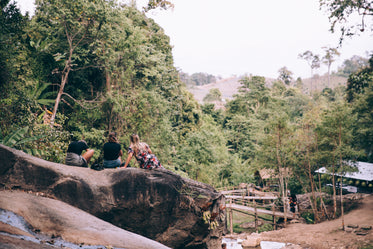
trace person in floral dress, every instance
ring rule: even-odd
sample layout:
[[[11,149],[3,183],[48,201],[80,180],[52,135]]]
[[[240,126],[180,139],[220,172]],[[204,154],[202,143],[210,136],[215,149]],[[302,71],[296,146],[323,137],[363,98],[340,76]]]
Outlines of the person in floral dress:
[[[128,156],[124,166],[124,168],[126,168],[131,160],[133,156],[135,157],[140,166],[140,168],[146,169],[163,168],[157,157],[153,154],[148,144],[144,143],[145,142],[140,142],[139,136],[136,134],[131,134],[130,139],[131,143],[129,148],[128,149]]]

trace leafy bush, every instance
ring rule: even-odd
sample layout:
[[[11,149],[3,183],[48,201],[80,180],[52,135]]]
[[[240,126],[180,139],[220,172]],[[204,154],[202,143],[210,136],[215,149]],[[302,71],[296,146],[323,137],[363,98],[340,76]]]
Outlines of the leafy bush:
[[[304,218],[307,224],[314,224],[315,220],[314,218],[314,214],[310,212],[305,212],[301,214],[301,217]]]

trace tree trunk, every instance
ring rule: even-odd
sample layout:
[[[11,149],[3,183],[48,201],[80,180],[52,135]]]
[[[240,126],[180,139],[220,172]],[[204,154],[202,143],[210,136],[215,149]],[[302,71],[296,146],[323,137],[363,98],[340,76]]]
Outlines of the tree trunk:
[[[68,79],[68,76],[71,69],[70,63],[71,61],[71,57],[70,57],[66,64],[66,65],[61,78],[61,82],[59,90],[56,98],[55,103],[50,121],[51,126],[55,125],[54,124],[54,122],[58,108],[61,98],[62,95],[64,91],[64,88]]]
[[[340,180],[340,198],[341,210],[341,214],[342,228],[343,232],[345,230],[344,223],[344,214],[343,199],[343,187],[342,189],[343,183],[342,185],[343,179],[341,178],[343,178],[341,175]]]
[[[329,62],[328,67],[328,83],[327,87],[330,88],[330,69],[331,65]]]
[[[317,209],[317,203],[314,186],[314,182],[312,173],[311,168],[311,163],[309,157],[309,152],[307,148],[307,156],[308,160],[307,164],[308,168],[308,172],[310,184],[311,191],[312,197],[312,204],[311,206],[314,214],[315,220],[316,221],[318,222],[319,220]]]
[[[332,176],[333,192],[333,218],[335,218],[336,217],[337,209],[336,191],[335,172],[335,166],[333,162],[332,169]]]
[[[285,226],[286,228],[287,220],[287,206],[286,195],[284,187],[284,178],[282,170],[282,164],[280,154],[280,148],[281,142],[280,131],[280,127],[277,132],[277,136],[278,140],[276,144],[276,155],[279,173],[280,188],[281,190],[282,199],[284,208],[285,222]]]
[[[63,72],[62,70],[61,83],[57,96],[53,110],[51,118],[51,127],[52,125],[53,127],[55,118],[62,95],[64,91],[64,88],[67,82],[69,74],[71,70],[72,54],[73,56],[74,48],[72,42],[72,40],[66,29],[66,33],[67,39],[69,46],[69,56],[67,60]]]
[[[106,76],[105,74],[106,78],[106,86],[107,92],[111,92],[111,79],[110,72],[106,71]]]
[[[340,194],[341,210],[342,224],[342,228],[343,232],[345,230],[344,223],[344,216],[343,199],[343,177],[341,174],[340,181]],[[340,124],[339,129],[339,146],[343,145],[342,144],[342,137],[341,139],[342,128]],[[342,159],[342,155],[340,153],[339,157],[340,167],[343,167],[342,163],[343,163]]]

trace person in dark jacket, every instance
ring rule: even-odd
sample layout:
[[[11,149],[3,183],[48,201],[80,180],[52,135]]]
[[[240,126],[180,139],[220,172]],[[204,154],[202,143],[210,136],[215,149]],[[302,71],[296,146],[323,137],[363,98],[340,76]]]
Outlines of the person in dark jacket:
[[[94,150],[89,148],[87,144],[84,140],[81,140],[77,141],[72,141],[69,145],[67,150],[67,154],[65,159],[65,163],[66,165],[83,167],[88,167],[88,165],[94,153]],[[83,151],[86,151],[83,155],[82,154]]]
[[[115,132],[111,132],[108,137],[108,142],[104,144],[103,148],[104,156],[104,162],[103,164],[104,168],[115,168],[120,166],[121,164],[121,157],[123,154],[121,147],[121,146],[118,141],[117,136]]]

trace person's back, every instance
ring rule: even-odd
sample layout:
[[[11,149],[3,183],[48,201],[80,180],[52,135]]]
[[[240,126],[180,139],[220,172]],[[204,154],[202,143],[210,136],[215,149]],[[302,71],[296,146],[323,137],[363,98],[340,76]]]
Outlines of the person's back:
[[[118,140],[115,132],[111,132],[108,137],[108,142],[104,144],[103,148],[104,156],[104,161],[103,166],[106,168],[115,168],[120,166],[121,164],[121,157],[123,154],[121,149],[121,145],[118,142]]]
[[[74,141],[70,143],[67,150],[67,154],[65,160],[65,165],[84,167],[88,167],[88,164],[94,153],[94,150],[90,149],[89,148],[87,144],[84,140],[79,140],[81,141]],[[85,150],[87,151],[82,155],[80,154]]]
[[[84,150],[88,149],[88,146],[86,142],[82,140],[78,141],[74,141],[69,144],[67,152],[72,153],[74,153],[78,155],[82,155],[81,154]]]
[[[148,169],[159,168],[163,168],[157,157],[153,154],[148,144],[144,143],[145,142],[140,142],[139,136],[136,134],[132,134],[130,137],[131,144],[129,148],[128,149],[128,156],[125,164],[124,167],[127,167],[128,164],[132,158],[132,156],[134,156],[139,164],[140,168]]]
[[[119,143],[111,142],[107,142],[106,144],[105,142],[103,149],[104,155],[104,159],[107,160],[116,160],[120,156],[121,146]]]

